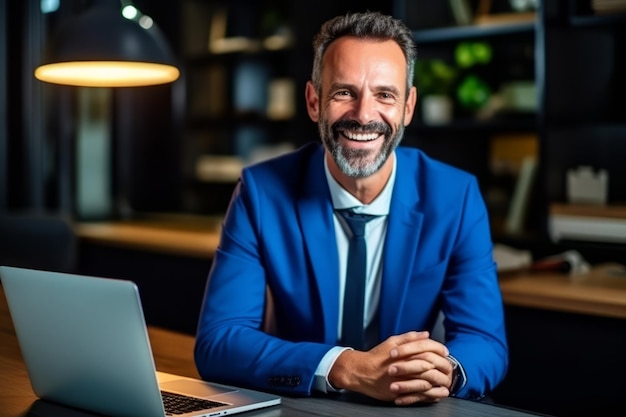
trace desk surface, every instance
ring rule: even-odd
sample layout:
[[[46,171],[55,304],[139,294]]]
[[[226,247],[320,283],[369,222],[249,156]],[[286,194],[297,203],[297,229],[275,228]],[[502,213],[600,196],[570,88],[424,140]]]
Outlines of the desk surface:
[[[427,406],[403,408],[372,402],[355,401],[348,399],[312,398],[296,398],[284,397],[282,405],[243,414],[241,416],[280,417],[325,416],[347,416],[360,415],[364,417],[393,416],[479,416],[483,417],[498,416],[521,417],[535,415],[502,407],[451,398],[447,398],[439,403]],[[4,417],[67,417],[67,413],[55,406],[37,399],[32,391],[24,363],[22,359],[4,295],[0,285],[0,410]],[[149,328],[149,334],[155,359],[156,367],[160,371],[198,378],[192,355],[194,339],[190,336],[156,328]],[[82,412],[75,415],[86,417],[90,415]]]
[[[195,217],[173,220],[144,220],[78,223],[73,226],[77,236],[84,241],[148,251],[203,258],[212,258],[219,243],[219,234],[221,227],[221,218],[208,218]]]
[[[626,319],[626,267],[616,264],[604,264],[593,268],[588,274],[571,276],[566,274],[556,273],[526,273],[501,277],[499,281],[505,305],[550,310],[615,318]]]

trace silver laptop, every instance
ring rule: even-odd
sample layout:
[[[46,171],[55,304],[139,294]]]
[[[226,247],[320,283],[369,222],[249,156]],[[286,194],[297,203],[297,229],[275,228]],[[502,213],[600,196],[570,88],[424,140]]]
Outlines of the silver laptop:
[[[192,416],[215,416],[235,413],[281,404],[280,396],[218,384],[156,371],[138,290],[133,281],[93,277],[4,266],[0,266],[0,276],[19,343],[34,392],[39,398],[90,411],[118,417],[163,417],[167,415]],[[169,410],[170,402],[180,402],[182,410]]]

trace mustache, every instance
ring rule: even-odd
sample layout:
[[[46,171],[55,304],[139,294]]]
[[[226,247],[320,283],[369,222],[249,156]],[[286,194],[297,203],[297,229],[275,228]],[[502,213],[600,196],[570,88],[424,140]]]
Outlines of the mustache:
[[[381,133],[388,137],[392,132],[391,127],[387,124],[383,122],[377,121],[373,121],[363,125],[353,120],[338,120],[331,126],[332,130],[335,134],[341,131],[345,131],[347,130],[360,133]]]

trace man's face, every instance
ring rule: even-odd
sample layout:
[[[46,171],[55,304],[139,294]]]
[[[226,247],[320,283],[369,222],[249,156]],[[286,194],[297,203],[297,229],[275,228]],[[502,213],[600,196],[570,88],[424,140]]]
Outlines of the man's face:
[[[323,58],[321,95],[309,105],[309,114],[313,120],[317,121],[322,141],[342,172],[351,177],[367,177],[378,171],[401,140],[405,125],[411,120],[415,103],[415,93],[413,87],[407,101],[406,86],[406,60],[399,46],[393,41],[377,41],[361,40],[351,37],[344,37],[333,42],[328,48]],[[313,92],[307,91],[307,97]]]

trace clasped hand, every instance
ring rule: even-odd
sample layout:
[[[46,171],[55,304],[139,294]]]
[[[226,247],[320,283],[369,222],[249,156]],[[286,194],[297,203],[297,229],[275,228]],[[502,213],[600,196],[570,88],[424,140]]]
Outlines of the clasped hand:
[[[449,395],[453,369],[448,357],[449,353],[447,347],[441,343],[431,339],[428,332],[409,332],[399,335],[393,336],[368,351],[346,350],[338,357],[329,374],[329,381],[334,387],[361,393],[373,398],[386,401],[392,401],[397,405],[407,405],[419,402],[436,402]]]

